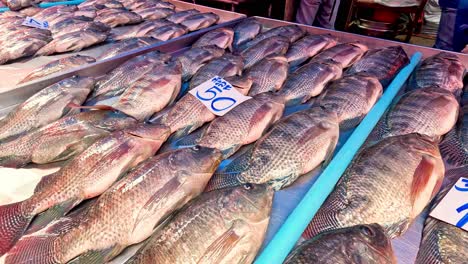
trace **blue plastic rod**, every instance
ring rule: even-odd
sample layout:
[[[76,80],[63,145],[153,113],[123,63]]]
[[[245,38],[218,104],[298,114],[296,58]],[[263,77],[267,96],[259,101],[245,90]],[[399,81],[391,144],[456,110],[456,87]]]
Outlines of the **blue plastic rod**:
[[[409,64],[403,68],[387,88],[384,94],[362,121],[323,172],[289,216],[270,242],[256,259],[255,264],[281,264],[293,248],[307,226],[313,218],[320,207],[329,195],[349,164],[372,130],[391,103],[422,57],[420,52],[416,52],[412,57]]]
[[[40,2],[39,7],[44,8],[60,5],[78,5],[84,2],[86,0],[72,0],[68,1],[54,2],[41,3]],[[6,7],[4,8],[0,8],[0,12],[4,12],[10,10],[10,9]]]

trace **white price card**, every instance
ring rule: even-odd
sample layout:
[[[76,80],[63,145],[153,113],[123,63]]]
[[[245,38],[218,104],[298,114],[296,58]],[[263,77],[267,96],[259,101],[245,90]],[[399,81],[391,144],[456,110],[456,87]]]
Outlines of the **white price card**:
[[[37,19],[31,17],[27,17],[23,22],[22,25],[32,27],[44,29],[48,29],[49,27],[49,25],[47,21],[45,21]]]
[[[429,215],[433,217],[443,221],[461,228],[468,231],[468,178],[461,177],[445,196],[439,203],[436,207]]]
[[[215,76],[189,91],[189,93],[196,97],[199,100],[214,114],[218,116],[222,116],[234,108],[241,103],[252,98],[242,94],[238,91],[228,82],[219,76]]]

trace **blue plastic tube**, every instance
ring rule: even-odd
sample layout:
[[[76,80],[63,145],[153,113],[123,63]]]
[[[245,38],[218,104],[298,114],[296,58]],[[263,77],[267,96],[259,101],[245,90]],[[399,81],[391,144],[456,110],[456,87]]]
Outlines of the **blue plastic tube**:
[[[352,160],[355,155],[386,110],[389,106],[420,60],[422,56],[420,52],[416,52],[411,58],[409,65],[402,69],[387,88],[385,92],[380,99],[362,121],[322,173],[318,179],[291,213],[267,246],[263,250],[254,263],[257,264],[281,264],[293,248],[307,226],[313,218],[320,207],[324,202]]]
[[[41,3],[40,2],[39,7],[44,8],[60,5],[78,5],[84,2],[86,0],[72,0],[68,1],[54,2]],[[0,12],[4,12],[10,10],[9,8],[0,8]]]

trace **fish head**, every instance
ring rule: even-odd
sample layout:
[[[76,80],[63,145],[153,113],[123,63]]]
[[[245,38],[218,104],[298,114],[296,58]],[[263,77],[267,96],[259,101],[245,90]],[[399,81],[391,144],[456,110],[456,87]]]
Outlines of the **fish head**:
[[[193,174],[207,174],[212,175],[222,160],[222,156],[221,151],[213,148],[203,147],[198,145],[188,148],[184,148],[172,151],[168,153],[169,157],[169,163],[172,169],[176,170],[181,167],[186,168],[186,170]]]
[[[216,58],[222,56],[225,52],[225,50],[215,45],[211,45],[207,46],[201,47],[201,49],[208,51],[212,56]]]
[[[351,42],[347,44],[349,44],[349,45],[359,48],[361,50],[362,50],[363,53],[368,51],[370,49],[367,46],[359,42]]]
[[[265,184],[258,185],[256,184],[246,183],[246,184],[228,189],[223,190],[228,193],[222,198],[223,208],[229,211],[224,214],[226,220],[233,220],[243,218],[251,222],[256,223],[261,222],[269,217],[274,193],[273,189],[269,186]]]
[[[439,141],[439,137],[432,137],[427,135],[416,133],[409,134],[398,136],[402,146],[406,146],[409,149],[411,149],[419,153],[428,155],[440,158],[440,154],[438,146]]]
[[[170,129],[166,126],[162,125],[150,124],[139,124],[137,125],[132,127],[124,130],[126,133],[134,136],[137,137],[154,141],[158,141],[158,142],[162,141],[161,144],[169,137],[170,133]]]
[[[78,98],[82,98],[84,102],[84,100],[94,87],[95,83],[96,83],[96,79],[90,77],[86,77],[74,76],[73,77],[65,79],[59,82],[59,84],[62,88],[62,89],[66,90],[71,93],[74,97]]]
[[[382,263],[396,263],[390,239],[386,234],[384,229],[379,224],[370,224],[368,225],[360,225],[349,228],[348,227],[343,235],[346,235],[349,239],[346,244],[347,250],[350,254],[352,259],[361,260],[356,262],[357,263],[365,262]]]
[[[87,113],[91,113],[96,112],[97,114],[101,114],[102,116],[98,121],[97,119],[97,124],[94,126],[96,127],[110,131],[119,130],[129,127],[135,124],[136,124],[137,120],[119,111],[112,111],[107,110],[103,111],[91,111]]]

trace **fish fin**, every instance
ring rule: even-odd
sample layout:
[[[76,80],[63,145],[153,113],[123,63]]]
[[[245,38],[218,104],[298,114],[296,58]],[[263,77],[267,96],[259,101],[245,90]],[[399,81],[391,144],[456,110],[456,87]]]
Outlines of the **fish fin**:
[[[219,237],[212,243],[211,243],[197,263],[222,263],[224,256],[228,255],[228,253],[232,251],[245,235],[247,231],[246,224],[242,221],[235,221],[229,229]]]
[[[171,149],[177,149],[181,148],[190,147],[197,145],[200,140],[209,126],[209,123],[205,124],[205,125],[191,133],[173,142],[168,146],[168,150]]]
[[[60,263],[53,258],[56,254],[54,248],[54,244],[58,236],[30,236],[22,239],[9,251],[5,259],[5,264],[17,264],[40,263]]]
[[[48,175],[43,176],[39,182],[36,186],[34,190],[34,194],[35,193],[39,192],[43,190],[48,186],[50,185],[52,181],[56,178],[57,173],[53,173]]]
[[[326,155],[324,160],[322,164],[322,167],[325,168],[330,162],[334,156],[336,146],[338,141],[338,137],[334,137],[331,141],[327,149]]]
[[[137,230],[139,225],[143,224],[144,225],[149,223],[145,222],[153,216],[157,212],[162,210],[161,206],[164,206],[163,202],[172,194],[182,192],[181,187],[186,181],[186,177],[187,173],[183,171],[183,174],[178,173],[178,175],[172,178],[172,179],[165,183],[163,187],[152,195],[151,197],[142,208],[139,213],[134,226],[133,231]]]
[[[347,131],[352,129],[356,127],[361,122],[364,117],[364,116],[361,115],[353,118],[342,121],[339,126],[341,131]]]
[[[238,151],[233,157],[232,161],[229,163],[223,168],[218,171],[227,172],[239,172],[239,173],[247,169],[249,165],[249,162],[253,154],[254,149],[254,145],[252,143],[251,145],[245,146]]]
[[[462,145],[461,138],[457,135],[456,128],[454,128],[446,134],[443,140],[440,145],[440,149],[442,156],[448,163],[453,165],[460,166],[464,164],[468,164],[468,152],[464,150]]]
[[[111,106],[105,105],[97,105],[87,106],[83,106],[73,103],[69,103],[68,105],[70,108],[79,109],[100,110],[105,110],[114,111],[118,111],[118,110]]]
[[[422,158],[413,175],[413,179],[411,187],[410,197],[413,208],[418,207],[418,203],[421,195],[425,190],[431,179],[435,166],[433,159],[434,158],[424,155],[423,154]],[[425,207],[424,204],[421,209]]]
[[[64,202],[58,204],[39,214],[35,217],[30,226],[27,232],[29,234],[36,232],[45,227],[53,221],[65,215],[73,208],[83,200],[76,198],[74,199],[70,199]]]
[[[113,258],[119,254],[124,248],[123,246],[118,245],[114,245],[114,246],[107,248],[103,250],[92,250],[78,256],[67,263],[70,264],[79,264],[83,263],[92,264],[98,264],[105,263]]]
[[[216,172],[212,177],[208,183],[204,191],[207,192],[219,189],[230,187],[238,186],[244,183],[238,179],[238,175],[241,173],[239,172]]]
[[[13,247],[18,240],[23,234],[27,228],[30,222],[34,215],[28,213],[23,210],[23,202],[14,203],[1,206],[0,207],[0,256],[6,253],[12,247]]]

